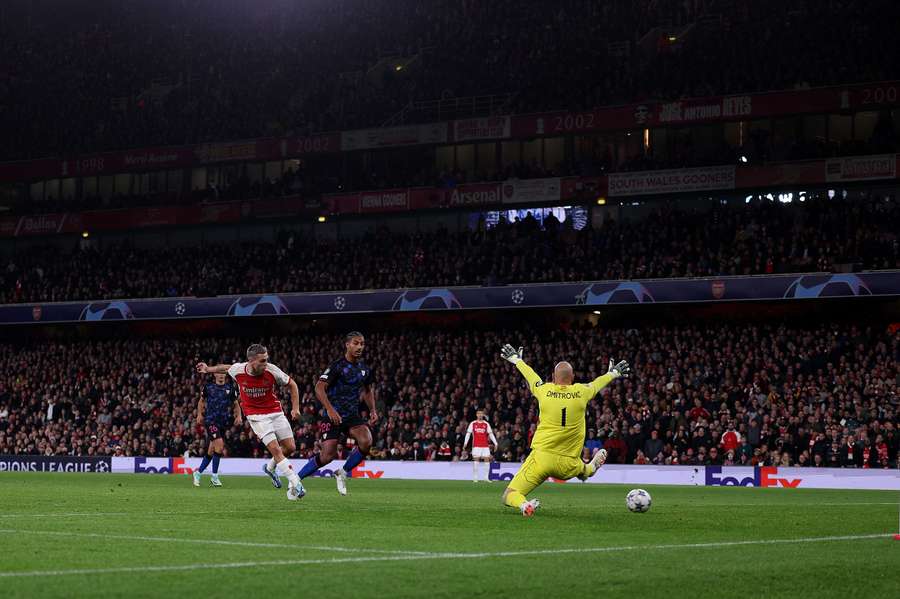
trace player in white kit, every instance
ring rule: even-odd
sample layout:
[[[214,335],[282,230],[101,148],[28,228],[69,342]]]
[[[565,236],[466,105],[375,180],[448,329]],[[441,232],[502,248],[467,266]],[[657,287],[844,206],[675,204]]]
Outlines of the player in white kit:
[[[491,452],[490,443],[496,450],[497,445],[497,441],[490,425],[485,419],[485,415],[483,410],[476,411],[476,420],[471,422],[468,427],[463,445],[464,449],[468,444],[470,437],[472,438],[472,448],[471,452],[473,463],[473,482],[478,482],[480,474],[479,471],[479,463],[483,461],[490,464],[491,460]],[[488,465],[485,481],[489,482],[490,465]]]

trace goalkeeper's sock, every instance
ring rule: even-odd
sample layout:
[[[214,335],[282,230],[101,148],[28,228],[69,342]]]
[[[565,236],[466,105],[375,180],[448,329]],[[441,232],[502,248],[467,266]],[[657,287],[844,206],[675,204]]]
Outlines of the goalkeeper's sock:
[[[526,497],[518,491],[510,489],[506,496],[505,503],[508,506],[513,508],[520,509],[522,504],[527,501]]]
[[[205,455],[203,458],[201,463],[198,469],[198,472],[202,473],[207,467],[210,463],[211,459],[212,459],[210,455]]]

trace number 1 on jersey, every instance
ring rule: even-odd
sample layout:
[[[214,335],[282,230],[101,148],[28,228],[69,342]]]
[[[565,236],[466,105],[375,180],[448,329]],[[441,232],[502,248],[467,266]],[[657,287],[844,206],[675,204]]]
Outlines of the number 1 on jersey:
[[[561,415],[561,426],[565,427],[566,425],[566,412],[567,408],[562,408]]]

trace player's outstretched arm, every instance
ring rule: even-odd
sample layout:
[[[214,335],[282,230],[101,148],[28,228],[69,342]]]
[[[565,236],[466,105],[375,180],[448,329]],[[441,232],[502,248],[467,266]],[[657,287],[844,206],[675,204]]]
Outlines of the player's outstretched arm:
[[[204,362],[199,362],[196,366],[197,372],[203,374],[226,374],[232,365],[222,364],[211,366],[208,365]]]
[[[592,381],[591,386],[596,394],[613,381],[621,377],[629,377],[631,369],[628,363],[624,360],[616,363],[610,358],[608,372]]]
[[[505,344],[501,349],[501,357],[506,360],[515,365],[525,378],[532,389],[543,384],[542,380],[533,369],[524,362],[522,357],[525,348],[519,347],[517,351],[510,344]]]

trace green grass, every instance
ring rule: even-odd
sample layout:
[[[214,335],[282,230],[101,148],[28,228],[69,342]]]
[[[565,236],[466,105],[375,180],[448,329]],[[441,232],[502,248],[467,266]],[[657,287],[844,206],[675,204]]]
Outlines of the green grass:
[[[0,597],[279,597],[456,597],[661,597],[885,597],[900,597],[900,544],[890,537],[779,543],[767,541],[896,533],[898,510],[896,492],[682,487],[648,487],[654,506],[648,514],[630,514],[624,507],[625,486],[544,484],[536,493],[544,507],[530,520],[500,505],[501,484],[420,481],[352,480],[349,497],[339,498],[330,479],[309,480],[307,498],[290,503],[262,477],[223,477],[224,488],[193,488],[187,476],[60,474],[0,474]],[[564,549],[575,551],[521,555],[437,555]],[[743,541],[754,544],[690,546]],[[238,563],[245,565],[226,568],[199,567]],[[233,544],[190,542],[186,540],[229,541]],[[56,575],[20,575],[55,570]],[[349,562],[307,563],[331,559]],[[119,572],[94,571],[129,567]]]

